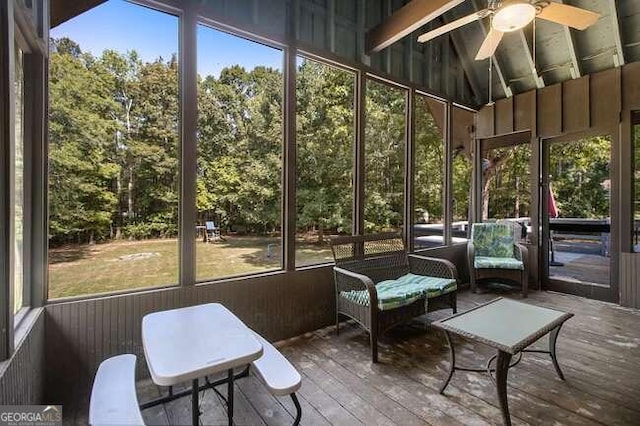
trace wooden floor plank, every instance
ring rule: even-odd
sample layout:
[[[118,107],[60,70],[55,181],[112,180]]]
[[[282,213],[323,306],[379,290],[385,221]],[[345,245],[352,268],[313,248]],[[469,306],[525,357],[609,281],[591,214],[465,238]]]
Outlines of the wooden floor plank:
[[[289,424],[293,423],[293,417],[286,409],[277,398],[276,399],[252,373],[249,377],[237,381],[238,387],[252,407],[267,425],[276,425]]]
[[[416,425],[423,425],[425,422],[401,405],[378,390],[367,379],[358,376],[318,350],[313,350],[314,348],[310,345],[305,345],[301,350],[321,368],[345,386],[354,394],[355,394],[380,410],[393,422],[399,425],[413,426]],[[284,348],[288,356],[296,348]]]
[[[350,391],[349,388],[329,374],[307,356],[299,353],[297,355],[290,358],[301,372],[303,372],[307,378],[313,381],[317,386],[321,388],[341,405],[362,422],[367,425],[381,425],[390,426],[395,424],[386,414],[380,411],[373,405],[355,393]]]
[[[278,347],[301,373],[303,382],[298,395],[302,408],[302,425],[463,425],[483,426],[503,423],[494,385],[484,374],[456,372],[444,395],[438,395],[438,388],[448,369],[449,353],[442,333],[428,325],[431,321],[451,315],[449,310],[442,310],[414,320],[412,326],[402,326],[390,331],[380,341],[380,364],[371,364],[368,335],[352,322],[343,326],[340,336],[330,327],[291,339]],[[615,305],[552,292],[531,292],[529,299],[522,299],[517,291],[490,288],[477,294],[464,291],[459,294],[458,308],[463,311],[501,296],[528,303],[572,312],[576,315],[564,325],[558,339],[558,355],[566,380],[559,380],[547,355],[527,353],[521,363],[509,371],[508,386],[509,400],[513,425],[638,425],[640,419],[640,312]],[[291,425],[295,411],[290,397],[274,398],[254,375],[235,383],[235,424]],[[190,424],[191,400],[187,397],[143,412],[143,416],[149,424]],[[223,401],[210,390],[201,395],[202,423],[206,425],[226,424],[226,411]],[[460,364],[482,364],[492,353],[491,348],[455,337],[454,342]],[[80,395],[70,408],[74,413],[64,414],[73,424],[86,424],[88,397]],[[147,380],[138,382],[138,394],[141,401],[156,397],[160,389]],[[547,337],[534,344],[542,349],[547,345]],[[222,385],[219,390],[224,396],[226,389]]]
[[[317,339],[313,342],[336,361],[360,376],[366,378],[378,389],[394,399],[399,403],[432,425],[461,424],[486,424],[482,417],[466,410],[462,407],[447,403],[440,397],[425,389],[405,374],[400,373],[395,365],[383,361],[378,364],[371,364],[368,348],[361,347],[366,350],[353,349],[354,343],[327,346],[323,339]],[[350,333],[341,333],[340,339],[347,339]],[[365,336],[361,338],[368,341]]]
[[[307,377],[301,373],[303,379],[301,387],[298,393],[316,410],[331,424],[349,425],[364,425],[361,421],[342,406],[339,402],[334,399],[323,389],[317,385],[314,381]]]

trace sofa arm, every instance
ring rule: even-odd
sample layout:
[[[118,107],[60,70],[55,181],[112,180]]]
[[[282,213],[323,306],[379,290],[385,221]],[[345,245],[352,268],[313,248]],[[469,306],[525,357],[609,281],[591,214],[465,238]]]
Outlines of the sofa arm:
[[[525,269],[527,268],[528,262],[528,251],[527,247],[521,244],[516,243],[515,245],[514,243],[514,254],[515,258],[523,262]]]
[[[422,275],[443,278],[448,278],[458,280],[458,275],[455,266],[449,261],[445,259],[436,258],[423,256],[414,254],[409,254],[409,264],[410,272],[418,275]]]
[[[370,306],[377,306],[378,302],[376,289],[375,285],[371,279],[365,275],[361,274],[339,267],[334,267],[334,272],[336,291],[336,297],[339,297],[341,292],[346,291],[351,291],[355,290],[358,291],[367,290],[369,294]]]

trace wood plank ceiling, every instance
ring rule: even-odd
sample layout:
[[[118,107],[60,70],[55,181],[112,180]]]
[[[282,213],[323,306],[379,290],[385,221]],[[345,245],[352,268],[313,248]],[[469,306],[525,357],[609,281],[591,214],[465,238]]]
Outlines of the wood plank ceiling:
[[[640,60],[640,0],[549,0],[595,11],[601,14],[599,22],[582,32],[538,19],[536,23],[535,42],[535,59],[533,53],[533,32],[531,27],[505,35],[493,58],[492,87],[493,100],[510,97],[518,93],[577,78],[581,76]],[[479,106],[488,102],[488,72],[489,60],[475,61],[474,57],[488,30],[488,20],[484,19],[450,32],[450,40],[462,62],[464,71],[475,95],[474,101]],[[389,51],[396,51],[407,44],[407,39],[487,7],[487,0],[465,0],[438,18],[383,50],[383,55]],[[54,26],[99,4],[105,0],[51,0],[51,22]],[[363,8],[355,8],[360,13],[388,7],[389,16],[406,4],[410,0],[345,0],[346,4],[363,1]],[[436,39],[427,43],[425,52],[429,52],[428,44],[441,45],[443,40]],[[421,71],[427,74],[439,72],[432,67],[426,67]],[[425,75],[415,80],[429,82],[433,76]],[[324,1],[312,0],[323,8],[330,7]],[[377,20],[366,25],[370,29],[381,22]],[[299,0],[281,0],[285,2],[294,2]],[[409,45],[414,46],[419,44],[413,41]]]
[[[601,14],[599,21],[591,27],[583,31],[576,30],[540,19],[536,20],[535,39],[535,64],[533,56],[533,32],[531,27],[505,35],[493,59],[492,87],[494,100],[512,96],[518,93],[577,78],[581,76],[616,67],[629,62],[640,61],[640,0],[551,0],[557,2],[591,10]],[[460,39],[465,48],[459,50],[458,54],[466,64],[466,68],[480,84],[483,91],[483,101],[488,102],[488,60],[475,61],[474,57],[488,30],[488,20],[468,25],[452,32],[451,37]],[[468,0],[442,15],[442,22],[447,23],[486,7],[486,0]]]

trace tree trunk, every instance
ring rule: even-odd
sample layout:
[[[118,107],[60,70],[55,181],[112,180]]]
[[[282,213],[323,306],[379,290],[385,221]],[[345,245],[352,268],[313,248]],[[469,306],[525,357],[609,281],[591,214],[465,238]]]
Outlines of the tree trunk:
[[[134,187],[133,178],[133,166],[129,166],[128,172],[129,176],[128,176],[127,199],[127,218],[130,223],[134,217],[133,204],[133,191]]]
[[[317,241],[319,244],[323,244],[324,242],[324,227],[322,222],[320,222],[318,227],[318,231],[317,236],[318,236]]]
[[[516,218],[520,218],[520,192],[519,194],[520,186],[520,181],[519,176],[516,176],[515,181],[515,190],[516,188],[515,196],[515,200],[514,213]]]

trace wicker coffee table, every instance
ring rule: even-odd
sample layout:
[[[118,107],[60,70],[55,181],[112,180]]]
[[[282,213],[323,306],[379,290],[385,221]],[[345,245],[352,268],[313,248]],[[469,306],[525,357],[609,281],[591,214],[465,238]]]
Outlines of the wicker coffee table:
[[[523,352],[545,353],[550,355],[557,374],[564,381],[564,376],[558,364],[556,354],[556,340],[561,327],[573,314],[557,310],[535,306],[508,299],[499,298],[467,311],[433,323],[434,326],[444,331],[450,351],[451,361],[448,374],[440,388],[441,395],[447,386],[456,370],[472,372],[486,372],[496,386],[505,426],[511,424],[507,396],[507,380],[508,370],[520,361]],[[484,368],[469,368],[456,366],[454,347],[451,338],[451,334],[459,335],[469,340],[481,343],[496,349],[497,353],[488,360]],[[549,350],[526,349],[532,344],[549,333]],[[513,355],[517,355],[517,359],[512,363]]]

